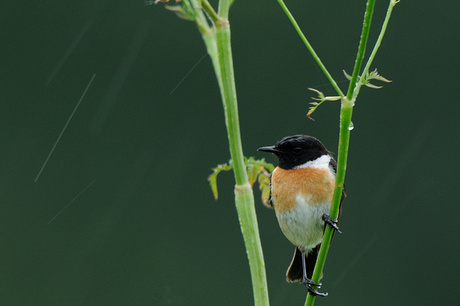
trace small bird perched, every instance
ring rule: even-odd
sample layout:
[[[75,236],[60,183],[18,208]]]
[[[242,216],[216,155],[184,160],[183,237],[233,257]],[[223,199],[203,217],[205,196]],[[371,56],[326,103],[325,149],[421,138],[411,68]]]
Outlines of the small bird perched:
[[[262,147],[257,150],[275,154],[279,160],[279,164],[271,174],[270,184],[270,203],[274,209],[281,229],[286,238],[296,246],[294,256],[286,274],[287,282],[301,282],[305,284],[310,294],[326,297],[327,293],[321,293],[315,290],[312,285],[319,288],[321,284],[313,283],[311,279],[323,236],[325,223],[338,231],[337,220],[333,220],[328,214],[331,206],[334,190],[337,165],[331,154],[319,140],[313,137],[304,135],[296,135],[283,138],[273,146]],[[346,193],[343,192],[340,207]]]

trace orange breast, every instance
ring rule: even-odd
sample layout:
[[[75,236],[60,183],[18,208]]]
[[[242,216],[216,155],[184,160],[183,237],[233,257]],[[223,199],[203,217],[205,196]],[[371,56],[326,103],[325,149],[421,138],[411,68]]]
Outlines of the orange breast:
[[[272,174],[272,197],[275,210],[282,213],[297,206],[296,197],[299,195],[309,200],[309,203],[313,205],[324,203],[330,203],[332,200],[335,182],[335,177],[330,173],[328,169],[318,168],[304,168],[287,170],[277,167]]]

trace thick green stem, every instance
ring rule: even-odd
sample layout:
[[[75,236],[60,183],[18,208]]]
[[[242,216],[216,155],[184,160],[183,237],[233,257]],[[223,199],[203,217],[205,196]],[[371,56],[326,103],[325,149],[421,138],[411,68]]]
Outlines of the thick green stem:
[[[217,75],[219,82],[224,108],[231,156],[233,163],[236,184],[235,189],[235,203],[246,248],[250,267],[254,298],[255,305],[268,305],[269,302],[264,260],[259,233],[252,189],[249,183],[245,165],[241,141],[238,112],[236,90],[234,76],[229,25],[227,19],[221,18],[216,24],[216,34],[218,61],[221,73]]]
[[[215,15],[207,1],[203,7],[213,21],[215,27],[211,28],[205,23],[204,16],[199,12],[196,21],[200,30],[208,52],[211,58],[219,86],[224,109],[231,159],[232,159],[235,179],[235,204],[248,257],[253,288],[254,301],[255,305],[269,305],[268,292],[264,260],[258,227],[252,188],[248,180],[242,147],[239,123],[238,108],[231,47],[230,27],[227,19],[222,16],[227,16],[229,7],[232,1],[222,0],[219,6],[219,16]]]
[[[268,289],[267,285],[265,265],[261,243],[258,228],[256,213],[254,203],[254,198],[251,186],[248,182],[246,185],[236,186],[235,189],[235,202],[241,229],[245,244],[249,263],[253,289],[254,305],[258,305],[262,306],[269,305]]]
[[[218,13],[221,18],[228,19],[229,11],[231,4],[232,6],[233,1],[231,0],[220,0],[219,2]]]
[[[228,23],[225,19],[221,19],[216,25],[216,31],[217,49],[220,68],[220,73],[221,79],[219,83],[221,87],[221,93],[225,112],[227,129],[231,155],[233,163],[235,175],[236,185],[243,185],[248,182],[247,173],[245,167],[240,134],[236,89],[234,80],[232,55],[230,41],[230,28]]]

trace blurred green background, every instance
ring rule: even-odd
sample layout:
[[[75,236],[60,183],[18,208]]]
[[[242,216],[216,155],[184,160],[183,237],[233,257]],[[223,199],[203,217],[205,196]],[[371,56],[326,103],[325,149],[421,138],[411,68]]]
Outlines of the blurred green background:
[[[1,39],[0,119],[2,143],[0,169],[0,305],[251,305],[253,301],[248,265],[233,201],[233,174],[221,174],[218,181],[220,196],[215,202],[207,182],[212,167],[229,159],[222,107],[211,64],[195,24],[179,19],[160,5],[146,7],[142,1],[13,1],[2,3],[0,15]],[[459,43],[458,2],[402,1],[396,7],[385,38],[373,67],[393,82],[378,90],[363,88],[355,108],[346,182],[348,191],[340,226],[344,234],[335,237],[325,268],[323,288],[330,296],[316,301],[320,305],[456,305],[460,296],[459,276],[458,183],[458,116],[460,109],[457,96]],[[301,133],[316,136],[333,152],[337,152],[339,103],[331,102],[319,107],[312,122],[305,117],[312,94],[306,89],[313,86],[329,95],[335,94],[275,1],[236,1],[231,12],[232,38],[244,149],[246,156],[266,157],[255,149],[272,144],[284,136]],[[352,72],[366,1],[327,1],[287,1],[289,6],[327,67],[344,90],[348,84],[341,70]],[[306,291],[301,285],[285,283],[285,273],[294,249],[279,230],[273,211],[262,206],[256,189],[256,204],[272,305],[303,305]],[[35,184],[34,180],[93,75],[97,74]],[[370,44],[375,41],[389,1],[377,1]]]

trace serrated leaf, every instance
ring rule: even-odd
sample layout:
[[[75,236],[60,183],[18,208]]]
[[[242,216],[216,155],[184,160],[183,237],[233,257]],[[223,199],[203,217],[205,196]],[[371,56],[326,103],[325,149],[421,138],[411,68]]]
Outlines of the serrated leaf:
[[[228,164],[220,164],[216,166],[218,167],[212,168],[213,172],[212,174],[208,176],[208,180],[215,199],[216,201],[218,198],[217,179],[218,174],[222,171],[228,171],[233,168],[233,165],[231,160]]]
[[[392,81],[387,79],[379,74],[378,73],[377,69],[375,69],[375,70],[368,74],[367,78],[366,78],[367,80],[374,79],[385,82],[392,82]]]
[[[259,183],[259,187],[262,192],[262,201],[265,206],[270,207],[268,200],[270,189],[270,173],[274,170],[275,166],[271,163],[267,163],[264,159],[257,160],[253,157],[246,158],[245,156],[244,160],[249,181],[252,186],[256,181]],[[217,167],[213,168],[213,172],[208,178],[210,185],[211,189],[216,200],[217,200],[218,196],[217,183],[217,178],[218,174],[222,171],[228,171],[233,169],[233,164],[231,160],[228,164],[219,164]]]
[[[330,96],[326,97],[322,92],[313,88],[308,88],[308,89],[317,93],[318,94],[318,98],[312,97],[313,100],[319,101],[321,102],[310,102],[309,105],[310,103],[313,106],[309,107],[309,109],[307,116],[309,119],[314,120],[311,116],[311,115],[316,109],[318,107],[324,102],[327,101],[334,101],[339,100],[342,98],[339,96]]]
[[[259,175],[255,166],[254,168],[254,165],[248,164],[246,168],[247,168],[248,178],[249,183],[250,183],[252,187],[253,185],[256,180],[258,175]]]
[[[378,86],[370,83],[370,80],[376,80],[388,83],[393,81],[387,79],[384,77],[378,74],[378,72],[376,68],[375,70],[367,74],[367,75],[362,81],[363,85],[375,89],[379,89],[383,87],[384,86]]]
[[[325,97],[323,93],[323,92],[320,91],[316,89],[312,88],[306,88],[309,90],[317,93],[319,98],[314,98],[312,99],[319,100],[321,101],[324,97]]]

